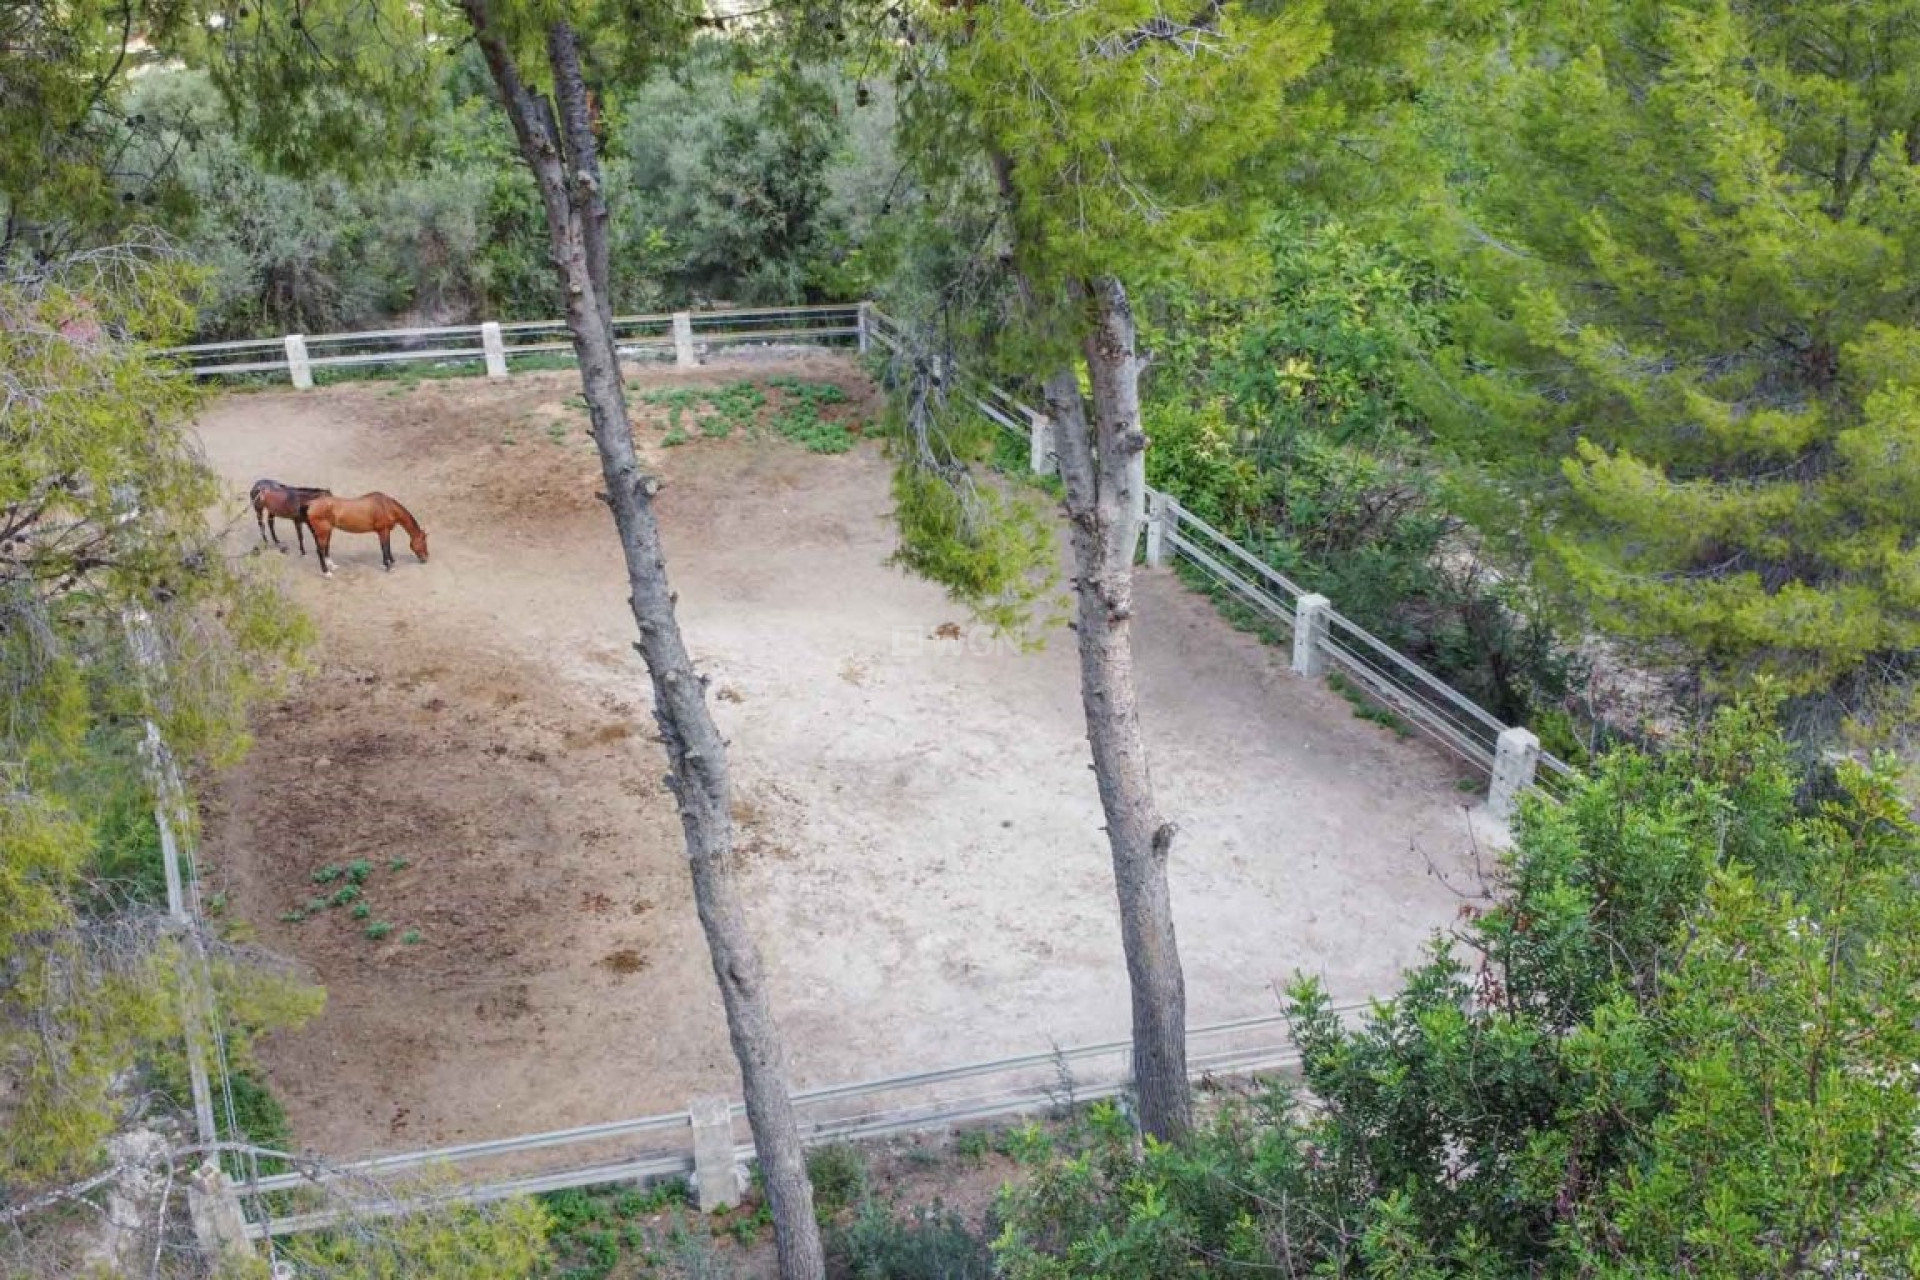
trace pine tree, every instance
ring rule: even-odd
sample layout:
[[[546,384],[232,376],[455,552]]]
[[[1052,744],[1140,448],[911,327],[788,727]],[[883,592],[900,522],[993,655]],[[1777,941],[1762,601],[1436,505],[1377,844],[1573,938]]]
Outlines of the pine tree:
[[[1920,218],[1920,5],[1907,0],[1606,1],[1547,11],[1482,71],[1484,82],[1467,97],[1474,154],[1487,176],[1465,196],[1467,260],[1478,298],[1460,317],[1467,340],[1432,404],[1453,444],[1478,467],[1476,519],[1489,530],[1510,529],[1541,577],[1603,630],[1642,644],[1647,656],[1697,666],[1710,693],[1770,682],[1831,726],[1838,713],[1913,720],[1911,652],[1920,642]]]

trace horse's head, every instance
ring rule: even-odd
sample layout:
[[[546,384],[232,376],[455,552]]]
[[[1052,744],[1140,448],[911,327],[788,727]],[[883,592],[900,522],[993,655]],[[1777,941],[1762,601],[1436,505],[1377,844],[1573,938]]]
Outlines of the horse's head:
[[[410,548],[420,562],[425,563],[429,560],[427,535],[424,528],[418,528],[409,537]]]

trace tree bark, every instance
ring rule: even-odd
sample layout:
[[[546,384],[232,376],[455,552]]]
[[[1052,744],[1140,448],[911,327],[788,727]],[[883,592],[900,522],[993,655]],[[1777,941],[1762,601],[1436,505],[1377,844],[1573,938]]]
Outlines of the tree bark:
[[[1131,637],[1135,491],[1139,482],[1135,463],[1148,444],[1139,419],[1139,371],[1133,317],[1123,284],[1105,278],[1078,292],[1093,321],[1082,344],[1092,383],[1093,421],[1089,423],[1074,369],[1062,369],[1045,383],[1075,562],[1076,627],[1083,707],[1112,858],[1131,996],[1134,1077],[1143,1131],[1166,1142],[1182,1140],[1191,1129],[1191,1098],[1186,1066],[1184,981],[1173,924],[1167,868],[1174,828],[1158,811],[1138,716]]]
[[[576,35],[569,23],[559,22],[549,27],[548,48],[566,153],[570,161],[567,173],[574,207],[578,212],[589,272],[595,283],[602,322],[612,334],[610,259],[607,234],[608,215],[589,104]]]
[[[584,81],[574,34],[566,23],[555,23],[545,32],[561,119],[558,129],[549,104],[526,86],[503,36],[491,25],[487,0],[461,0],[544,200],[554,257],[613,518],[624,554],[640,650],[651,677],[655,717],[670,764],[668,784],[676,798],[686,843],[695,899],[721,994],[775,1230],[780,1275],[785,1280],[822,1280],[824,1257],[790,1092],[787,1058],[767,997],[761,961],[733,877],[733,834],[726,748],[705,700],[705,682],[694,670],[678,625],[652,499],[659,482],[643,472],[634,448],[607,296],[608,269],[599,168],[592,144]]]

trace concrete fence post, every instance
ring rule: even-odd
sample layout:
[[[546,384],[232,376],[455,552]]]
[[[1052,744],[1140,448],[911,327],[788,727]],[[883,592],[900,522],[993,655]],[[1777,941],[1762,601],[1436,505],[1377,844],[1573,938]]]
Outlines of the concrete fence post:
[[[1029,411],[1030,469],[1035,475],[1049,476],[1057,473],[1057,462],[1052,453],[1052,421],[1042,413]]]
[[[741,1198],[740,1182],[735,1169],[735,1150],[730,1102],[724,1097],[702,1097],[689,1102],[688,1110],[693,1132],[694,1177],[697,1205],[703,1213],[737,1205]]]
[[[1518,809],[1520,797],[1533,782],[1540,754],[1540,742],[1536,735],[1523,728],[1513,727],[1503,730],[1498,736],[1487,806],[1490,816],[1503,823],[1511,821]]]
[[[677,312],[672,314],[672,326],[677,366],[684,368],[696,367],[698,363],[694,344],[690,312]]]
[[[1174,509],[1170,496],[1162,492],[1150,490],[1147,497],[1146,565],[1151,568],[1165,567],[1168,555],[1168,538],[1174,518]]]
[[[489,378],[502,379],[509,376],[501,327],[497,322],[486,322],[481,325],[481,334],[486,366],[486,373]]]
[[[858,350],[863,355],[869,353],[870,343],[870,319],[871,303],[863,302],[858,305],[856,318]]]
[[[1128,469],[1129,515],[1129,535],[1126,540],[1130,559],[1139,554],[1142,535],[1146,531],[1148,494],[1145,453],[1144,448],[1130,459]]]
[[[1328,598],[1318,593],[1312,593],[1299,597],[1295,614],[1292,670],[1297,676],[1318,677],[1324,674],[1326,667],[1324,644],[1327,636],[1331,604]]]
[[[312,368],[303,334],[286,335],[284,342],[290,376],[293,386],[297,389],[311,389],[313,385]]]
[[[209,1161],[196,1170],[189,1180],[188,1193],[189,1216],[202,1254],[210,1260],[219,1260],[235,1254],[251,1254],[252,1248],[247,1236],[245,1216],[231,1182],[218,1166]]]

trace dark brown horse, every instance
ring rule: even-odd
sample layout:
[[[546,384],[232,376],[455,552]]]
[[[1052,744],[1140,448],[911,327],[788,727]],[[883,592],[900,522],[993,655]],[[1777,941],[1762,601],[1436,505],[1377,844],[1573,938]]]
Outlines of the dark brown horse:
[[[317,555],[324,575],[332,576],[328,559],[332,534],[336,529],[351,533],[376,533],[379,538],[384,568],[391,572],[394,562],[390,546],[390,532],[396,524],[408,531],[410,548],[423,564],[428,560],[427,534],[412,515],[396,500],[382,493],[374,492],[350,499],[321,495],[300,506],[300,515],[307,520],[314,534]]]
[[[260,528],[263,544],[271,537],[273,545],[281,548],[274,525],[275,517],[291,520],[294,526],[300,553],[305,554],[303,526],[307,523],[301,513],[301,505],[319,497],[331,496],[330,489],[290,486],[271,479],[262,479],[255,482],[250,491],[250,500]]]

